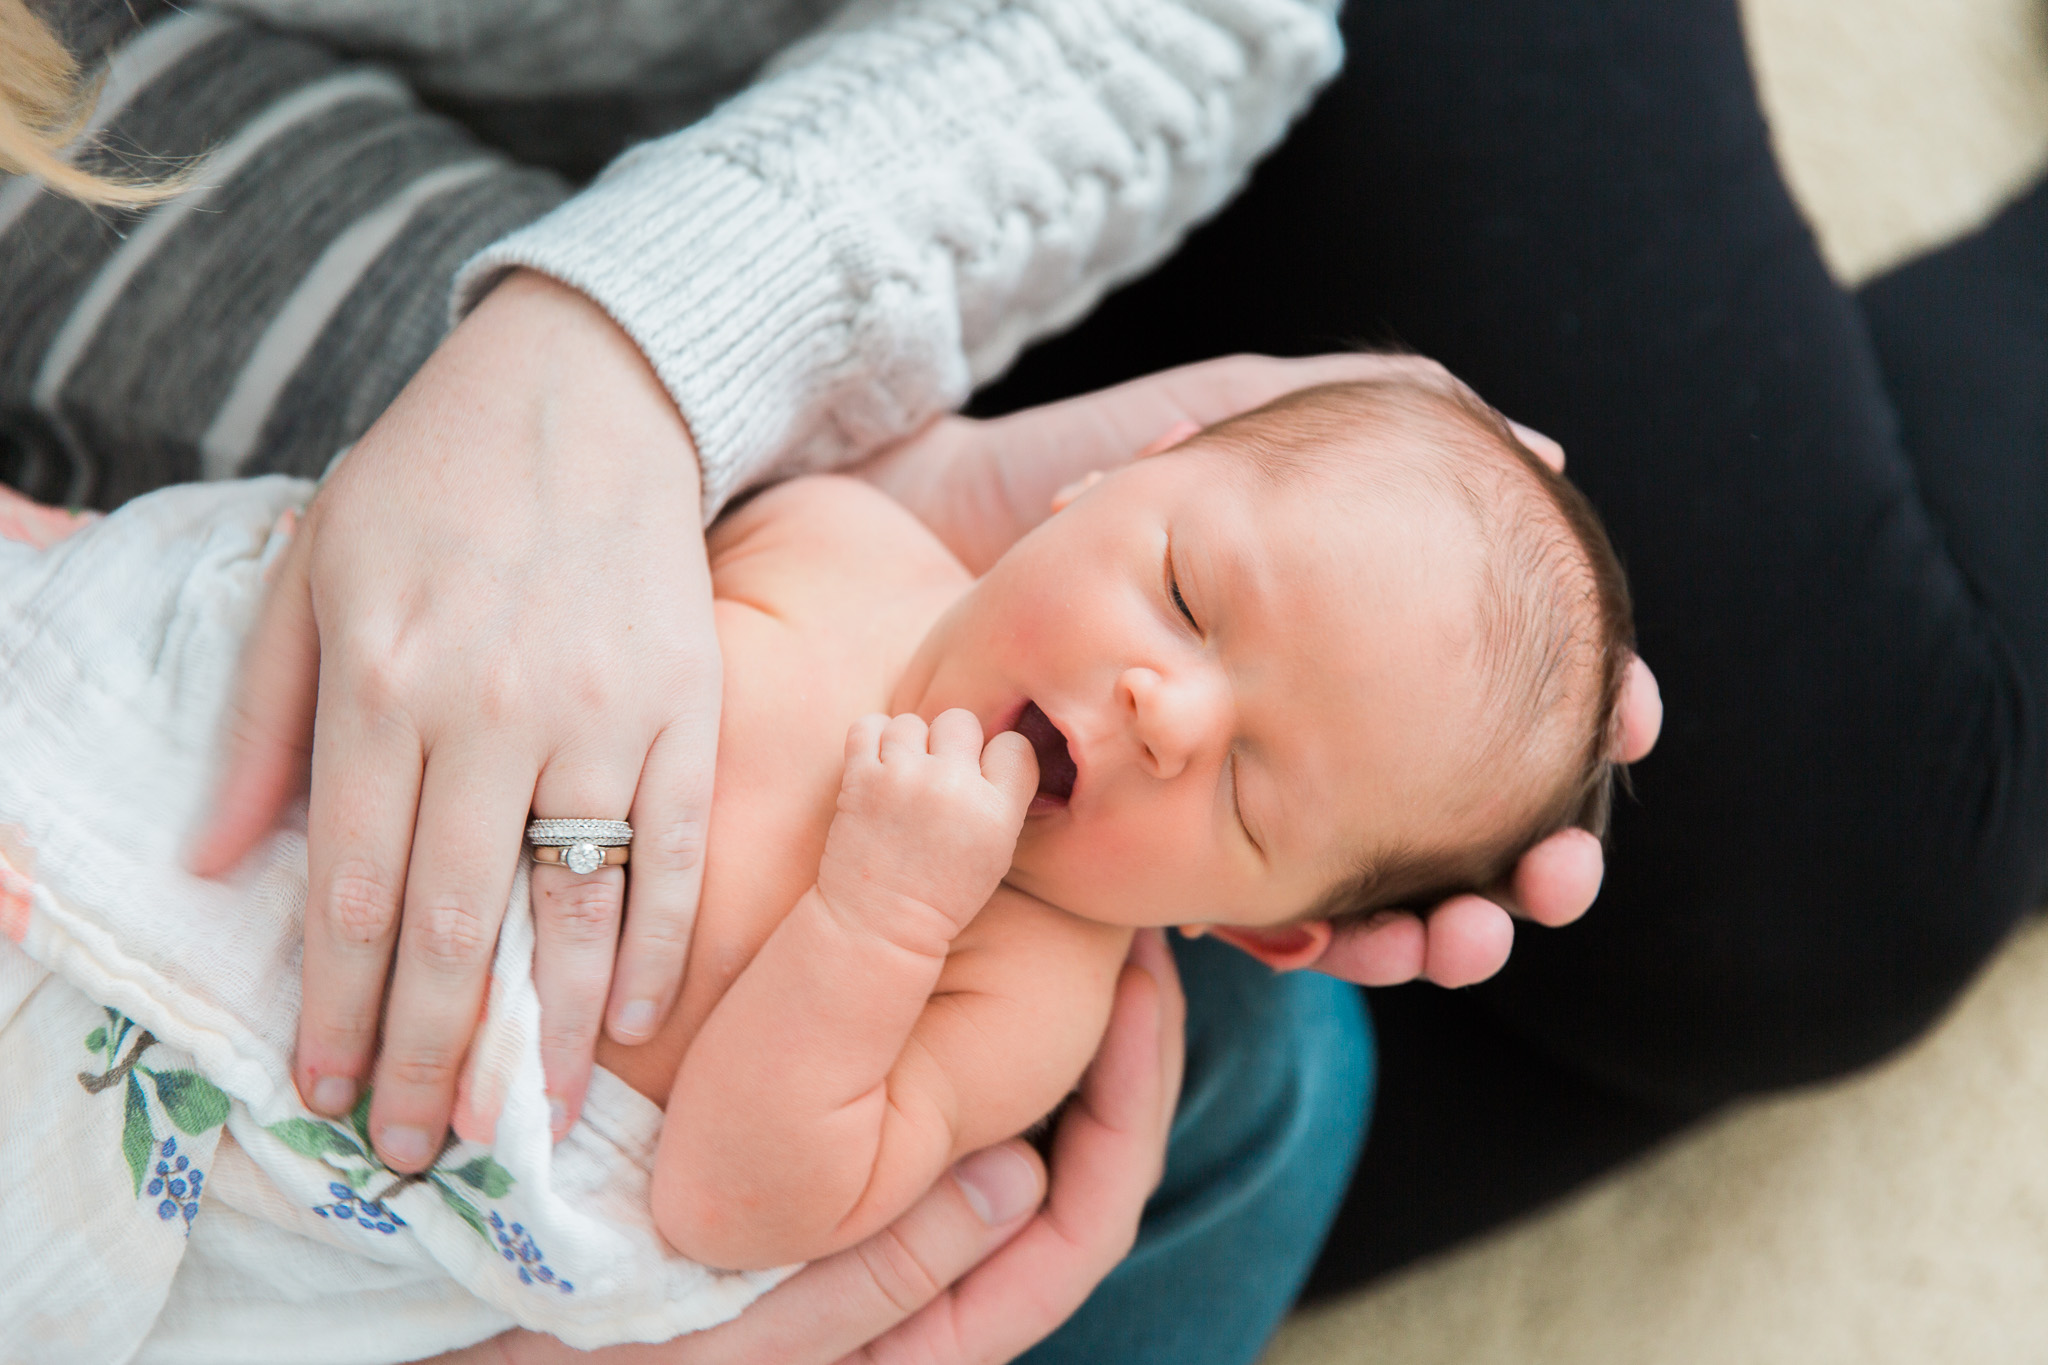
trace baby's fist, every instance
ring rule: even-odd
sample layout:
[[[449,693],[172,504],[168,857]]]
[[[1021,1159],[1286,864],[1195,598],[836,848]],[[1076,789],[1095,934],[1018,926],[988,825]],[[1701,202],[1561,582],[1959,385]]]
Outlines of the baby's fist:
[[[1030,743],[1011,731],[999,734],[984,748],[980,723],[970,711],[946,710],[928,726],[915,714],[864,717],[849,729],[842,785],[818,880],[818,891],[834,909],[881,929],[904,946],[939,955],[988,900],[1007,871],[1038,778]]]

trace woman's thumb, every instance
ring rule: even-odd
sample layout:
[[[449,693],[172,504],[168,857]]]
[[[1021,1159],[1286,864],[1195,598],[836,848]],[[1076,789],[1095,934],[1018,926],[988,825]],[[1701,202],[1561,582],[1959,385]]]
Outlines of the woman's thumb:
[[[187,864],[196,875],[214,877],[230,871],[274,826],[284,806],[304,789],[310,763],[320,652],[309,581],[310,528],[303,528],[273,569],[272,583],[255,626],[245,644],[238,685],[225,728],[225,761],[209,815],[191,849]]]

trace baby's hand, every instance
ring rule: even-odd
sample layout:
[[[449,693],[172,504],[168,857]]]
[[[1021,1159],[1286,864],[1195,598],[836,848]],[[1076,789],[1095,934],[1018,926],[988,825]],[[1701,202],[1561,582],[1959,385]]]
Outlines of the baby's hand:
[[[938,957],[988,900],[1009,868],[1019,832],[1037,783],[1036,761],[1028,741],[1012,731],[999,734],[983,749],[980,723],[970,711],[944,711],[929,727],[916,715],[867,715],[849,728],[846,768],[817,883],[818,893],[837,914],[879,931],[901,946]]]

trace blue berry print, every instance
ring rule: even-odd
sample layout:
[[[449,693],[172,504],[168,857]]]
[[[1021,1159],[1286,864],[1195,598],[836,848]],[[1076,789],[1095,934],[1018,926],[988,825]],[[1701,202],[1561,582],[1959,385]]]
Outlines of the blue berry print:
[[[385,1235],[393,1235],[397,1228],[406,1226],[405,1220],[384,1202],[370,1199],[339,1182],[329,1182],[328,1190],[335,1198],[334,1204],[314,1206],[314,1211],[321,1217],[356,1223],[361,1227]]]
[[[175,1133],[157,1139],[157,1114],[188,1135],[202,1135],[224,1124],[229,1108],[228,1096],[199,1073],[185,1068],[155,1068],[142,1064],[146,1054],[158,1041],[153,1033],[109,1007],[106,1024],[91,1031],[84,1040],[87,1051],[97,1055],[101,1070],[78,1072],[77,1080],[89,1096],[116,1090],[122,1097],[121,1151],[132,1178],[134,1195],[146,1207],[153,1200],[160,1222],[181,1222],[188,1234],[202,1200],[204,1173],[189,1154],[181,1152]],[[152,1086],[157,1100],[153,1110],[148,1097]]]
[[[187,1156],[179,1153],[176,1136],[168,1136],[157,1148],[154,1169],[156,1173],[147,1183],[144,1192],[148,1197],[169,1196],[160,1199],[157,1208],[158,1217],[166,1222],[181,1218],[188,1230],[198,1211],[198,1204],[203,1192],[204,1174]]]
[[[521,1223],[513,1222],[508,1226],[498,1211],[492,1210],[488,1218],[504,1259],[514,1264],[520,1281],[530,1286],[537,1284],[550,1286],[564,1293],[574,1293],[574,1283],[557,1275],[544,1261],[544,1254]]]

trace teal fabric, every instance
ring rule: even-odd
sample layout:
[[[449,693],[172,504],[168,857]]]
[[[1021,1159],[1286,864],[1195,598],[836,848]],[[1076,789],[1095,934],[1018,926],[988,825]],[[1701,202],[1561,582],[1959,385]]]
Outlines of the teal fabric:
[[[1231,947],[1206,939],[1174,943],[1189,1003],[1187,1071],[1161,1186],[1149,1202],[1135,1250],[1064,1327],[1022,1359],[1033,1365],[1081,1365],[1085,1363],[1214,1365],[1255,1360],[1305,1280],[1348,1182],[1366,1132],[1375,1072],[1373,1037],[1359,991],[1313,972],[1279,976]]]

